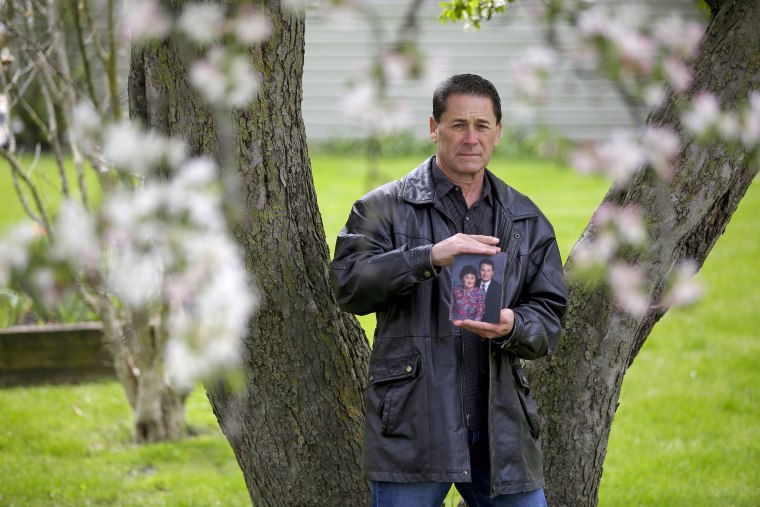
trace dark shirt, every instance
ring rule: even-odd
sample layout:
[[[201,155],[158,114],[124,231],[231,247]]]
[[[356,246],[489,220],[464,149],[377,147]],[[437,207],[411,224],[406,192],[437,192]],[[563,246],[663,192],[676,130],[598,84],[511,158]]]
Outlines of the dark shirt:
[[[488,179],[484,177],[482,197],[468,209],[467,204],[460,188],[448,179],[437,165],[434,158],[432,165],[432,173],[436,196],[444,212],[449,218],[457,233],[484,235],[492,236],[494,229],[493,195]],[[463,392],[465,415],[465,423],[470,430],[478,430],[485,426],[487,410],[488,368],[488,345],[486,340],[477,335],[466,330],[462,330],[463,354]]]

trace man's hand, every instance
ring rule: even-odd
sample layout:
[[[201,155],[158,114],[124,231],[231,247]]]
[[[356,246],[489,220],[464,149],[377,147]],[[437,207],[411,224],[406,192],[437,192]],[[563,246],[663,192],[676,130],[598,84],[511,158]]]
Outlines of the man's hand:
[[[496,255],[501,250],[496,246],[500,240],[495,237],[479,235],[471,235],[459,233],[433,245],[431,255],[433,265],[444,267],[453,265],[454,260],[454,256],[463,253],[468,253],[484,255]]]
[[[502,309],[500,313],[500,322],[497,324],[490,323],[467,319],[465,320],[457,320],[453,321],[454,325],[470,331],[486,339],[494,339],[501,338],[511,333],[514,327],[514,312],[510,309]]]

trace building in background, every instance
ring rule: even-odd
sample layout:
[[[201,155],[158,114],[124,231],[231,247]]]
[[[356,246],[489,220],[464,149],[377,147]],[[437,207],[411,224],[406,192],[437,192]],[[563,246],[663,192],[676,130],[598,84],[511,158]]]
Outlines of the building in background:
[[[494,82],[502,97],[505,129],[531,134],[541,124],[550,125],[558,135],[576,140],[608,138],[616,128],[633,128],[634,122],[630,113],[610,84],[605,79],[581,76],[560,61],[549,87],[550,99],[540,110],[532,114],[519,104],[515,94],[514,76],[510,75],[510,62],[545,39],[545,27],[530,16],[531,1],[509,5],[505,14],[498,15],[476,32],[465,32],[461,23],[443,25],[438,19],[441,9],[437,0],[427,0],[417,18],[419,48],[433,69],[427,77],[410,85],[392,87],[387,91],[399,106],[399,111],[383,111],[391,115],[398,113],[394,125],[405,124],[413,138],[428,139],[427,118],[430,114],[432,93],[438,81],[449,74],[466,72],[479,74]],[[345,104],[350,82],[360,80],[370,62],[369,56],[378,53],[377,34],[379,29],[385,45],[390,44],[402,23],[409,1],[393,0],[365,0],[364,2],[375,15],[372,19],[356,14],[340,19],[328,18],[319,8],[307,11],[305,64],[303,86],[303,112],[308,141],[318,142],[336,138],[359,138],[369,135],[366,119],[346,114],[346,109],[359,108],[367,102],[360,92],[349,98],[350,106]],[[696,0],[643,0],[636,2],[658,15],[675,10],[690,18],[700,17]],[[597,0],[614,8],[633,4],[622,0]],[[572,43],[560,29],[560,39],[564,45]]]

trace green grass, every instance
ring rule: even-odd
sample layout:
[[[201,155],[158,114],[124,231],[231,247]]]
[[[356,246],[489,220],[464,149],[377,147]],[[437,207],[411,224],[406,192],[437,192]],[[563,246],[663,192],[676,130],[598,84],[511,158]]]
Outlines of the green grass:
[[[760,238],[757,218],[760,214],[760,186],[755,182],[699,275],[709,291],[696,306],[670,311],[657,326],[626,377],[610,441],[600,493],[600,506],[747,506],[760,504],[760,309]],[[188,419],[199,435],[180,442],[140,447],[130,443],[131,416],[120,387],[113,382],[74,386],[0,390],[0,505],[248,505],[248,497],[239,468],[200,388],[193,393],[188,406]],[[608,186],[602,180],[582,178],[553,163],[495,159],[491,166],[497,175],[533,198],[554,224],[563,257],[567,255]],[[352,202],[367,190],[363,158],[318,156],[313,161],[319,203],[330,248],[347,217]],[[380,168],[384,182],[402,175],[419,162],[418,157],[383,159]],[[0,203],[7,204],[9,191],[0,175]],[[366,329],[373,328],[372,316],[361,319]]]
[[[73,506],[96,505],[149,506],[241,506],[250,504],[242,475],[229,446],[221,433],[202,388],[196,389],[187,400],[187,418],[195,436],[182,441],[145,446],[134,446],[131,436],[132,415],[120,385],[112,381],[75,386],[55,387],[17,388],[0,390],[0,506]]]

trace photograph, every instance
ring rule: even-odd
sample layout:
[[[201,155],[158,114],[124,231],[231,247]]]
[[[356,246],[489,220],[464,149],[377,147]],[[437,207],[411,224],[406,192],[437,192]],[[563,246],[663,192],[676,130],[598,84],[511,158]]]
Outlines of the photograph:
[[[452,270],[452,281],[450,315],[450,321],[465,320],[474,320],[492,323],[499,323],[502,298],[502,284],[506,260],[506,253],[502,252],[496,255],[486,256],[475,254],[461,254],[456,256]]]

